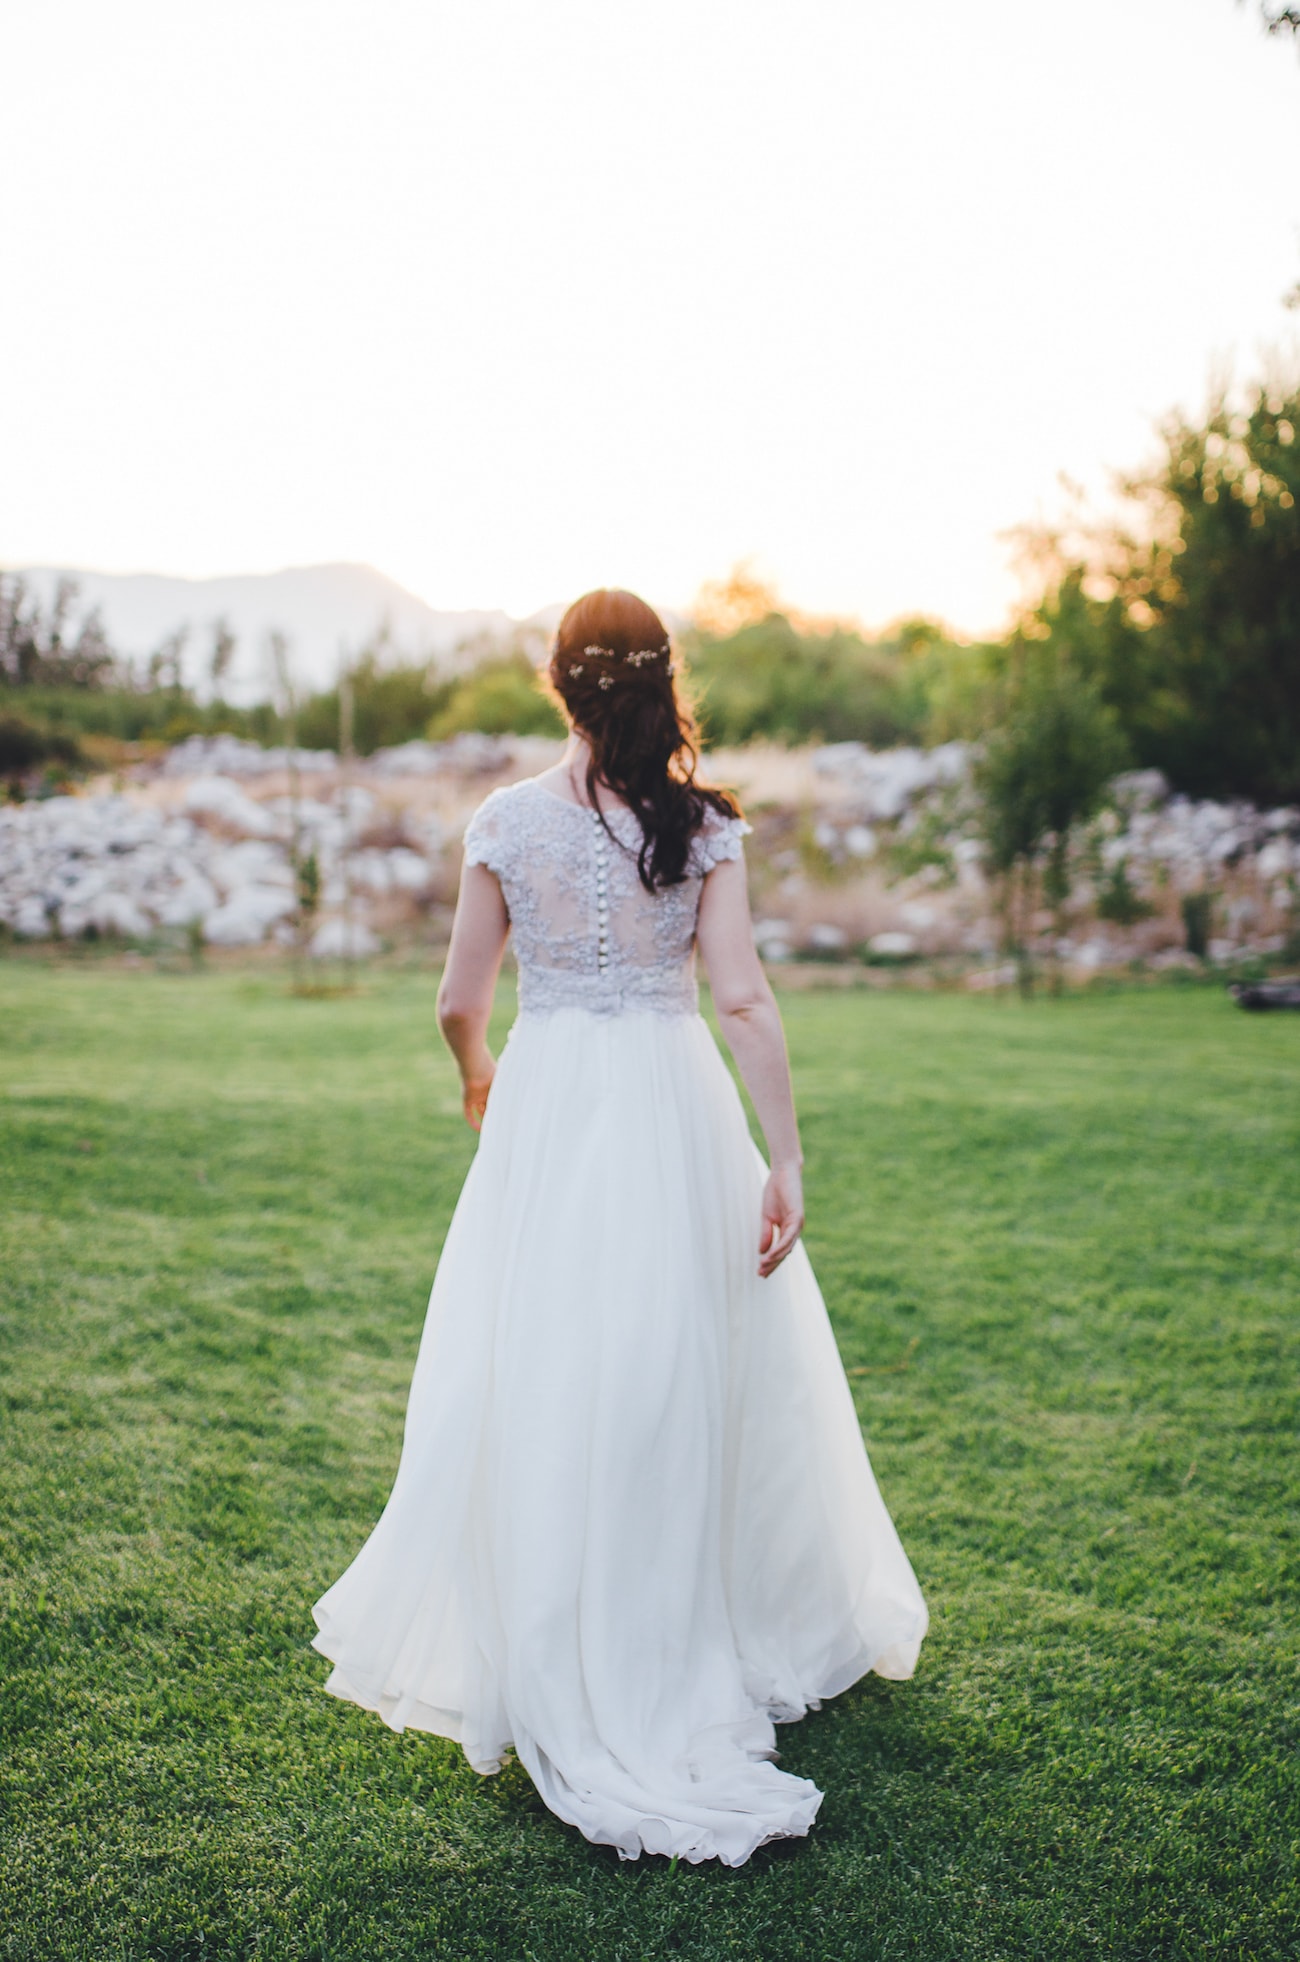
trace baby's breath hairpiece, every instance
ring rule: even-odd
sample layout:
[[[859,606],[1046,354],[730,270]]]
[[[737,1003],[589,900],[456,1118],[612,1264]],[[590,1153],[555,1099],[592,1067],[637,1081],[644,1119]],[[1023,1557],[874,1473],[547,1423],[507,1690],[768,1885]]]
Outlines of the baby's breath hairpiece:
[[[671,644],[667,640],[659,647],[631,651],[622,657],[626,664],[638,669],[647,662],[663,659],[667,662],[666,671],[670,679],[675,673],[675,664],[671,659]],[[614,650],[595,644],[589,644],[582,651],[587,660],[604,660],[615,662],[619,658]],[[598,675],[598,684],[603,690],[614,686],[615,675],[608,671]],[[573,663],[568,671],[573,678],[580,678],[584,672],[584,663]]]

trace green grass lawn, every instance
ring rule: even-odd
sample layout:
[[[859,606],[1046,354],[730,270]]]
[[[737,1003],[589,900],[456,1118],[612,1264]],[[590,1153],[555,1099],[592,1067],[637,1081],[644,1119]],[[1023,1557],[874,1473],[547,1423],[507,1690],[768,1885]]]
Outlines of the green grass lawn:
[[[311,1602],[351,1558],[387,1495],[429,1279],[472,1146],[434,1030],[432,979],[393,974],[353,999],[292,1000],[277,976],[131,974],[0,963],[3,1454],[0,1482],[0,1619],[4,1668],[0,1948],[3,1957],[491,1958],[491,1962],[651,1962],[651,1958],[1262,1958],[1298,1953],[1296,1279],[1300,1261],[1300,1017],[1249,1017],[1208,991],[1165,991],[1032,1004],[907,993],[790,995],[785,1004],[808,1153],[809,1238],[881,1482],[932,1606],[933,1629],[912,1684],[864,1683],[783,1736],[784,1763],[828,1792],[811,1838],[760,1853],[741,1871],[620,1864],[547,1814],[519,1767],[482,1782],[448,1742],[407,1734],[319,1694],[327,1665],[309,1649]]]

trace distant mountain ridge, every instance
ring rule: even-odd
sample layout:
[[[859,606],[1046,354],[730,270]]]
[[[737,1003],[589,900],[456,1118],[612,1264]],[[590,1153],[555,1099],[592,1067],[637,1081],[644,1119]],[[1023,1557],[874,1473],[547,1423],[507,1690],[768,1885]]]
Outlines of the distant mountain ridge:
[[[268,638],[274,629],[287,636],[290,665],[300,687],[308,690],[332,685],[344,657],[354,657],[386,628],[386,659],[457,666],[459,649],[475,655],[525,634],[538,637],[552,630],[563,609],[558,605],[520,622],[498,609],[438,610],[371,566],[363,564],[330,563],[271,572],[196,579],[148,573],[116,574],[66,567],[15,567],[45,604],[63,577],[77,582],[76,618],[97,607],[114,650],[142,661],[174,633],[187,628],[181,668],[187,683],[206,696],[215,624],[224,619],[237,642],[224,690],[232,700],[249,701],[266,695],[270,683]]]

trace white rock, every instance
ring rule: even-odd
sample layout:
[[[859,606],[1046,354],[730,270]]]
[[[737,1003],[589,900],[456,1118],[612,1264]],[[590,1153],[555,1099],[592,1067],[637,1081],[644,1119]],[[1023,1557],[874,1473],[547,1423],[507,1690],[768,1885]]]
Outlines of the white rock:
[[[109,890],[102,893],[92,901],[89,910],[90,921],[100,934],[132,938],[143,938],[153,930],[153,922],[147,912],[128,894],[115,890]]]
[[[168,926],[186,926],[197,920],[201,921],[219,907],[218,893],[211,881],[200,872],[194,871],[161,900],[158,916],[161,923]]]
[[[43,902],[34,896],[21,900],[16,910],[13,923],[13,930],[18,937],[29,939],[45,939],[51,936],[51,925]]]
[[[428,859],[407,847],[396,847],[386,854],[391,884],[395,889],[416,892],[423,891],[429,883],[433,869]]]
[[[444,769],[467,772],[493,771],[507,768],[518,754],[531,755],[529,739],[497,736],[467,730],[441,744],[415,740],[402,745],[376,751],[368,760],[368,768],[381,777],[409,775],[433,775]],[[547,742],[543,747],[552,752],[557,745]]]
[[[341,787],[336,794],[335,803],[340,814],[347,823],[361,823],[374,809],[377,801],[374,793],[362,785],[352,784]]]
[[[322,959],[367,958],[381,952],[382,942],[374,932],[358,921],[346,922],[341,918],[331,918],[321,922],[312,938],[309,951],[312,957]]]
[[[204,939],[214,945],[237,946],[258,944],[264,939],[269,928],[295,911],[293,896],[281,888],[258,885],[247,885],[234,892],[224,905],[218,907],[203,918],[202,924]]]
[[[911,933],[899,931],[885,931],[872,936],[868,942],[869,951],[878,955],[895,958],[905,957],[915,953],[917,944],[915,937]]]
[[[275,817],[250,797],[240,786],[224,776],[197,777],[189,786],[184,797],[184,807],[187,812],[207,814],[248,837],[267,837],[275,835],[278,829]]]
[[[1241,827],[1232,826],[1220,833],[1207,845],[1206,854],[1211,863],[1222,863],[1233,857],[1240,855],[1249,844],[1249,837]]]
[[[209,737],[196,735],[177,745],[170,751],[163,767],[166,775],[176,777],[210,775],[253,777],[285,771],[292,761],[302,774],[315,774],[336,769],[338,760],[335,752],[298,749],[268,748],[225,734]]]
[[[209,861],[208,873],[222,891],[231,896],[244,887],[255,884],[292,888],[293,873],[287,858],[278,848],[262,840],[245,840],[215,852]]]
[[[809,931],[808,941],[811,948],[824,952],[839,952],[848,946],[848,936],[841,928],[829,923],[819,923],[812,926]]]
[[[404,744],[376,751],[369,759],[369,766],[382,776],[420,775],[433,775],[447,763],[447,745],[420,740],[414,740]]]
[[[65,868],[73,875],[65,885],[62,901],[63,907],[74,910],[87,908],[109,885],[109,876],[107,870],[94,866],[83,869],[76,867]]]
[[[1165,801],[1169,793],[1168,780],[1160,770],[1153,768],[1122,773],[1112,781],[1112,792],[1118,801],[1134,809],[1151,809]]]
[[[370,848],[353,854],[348,862],[351,881],[354,887],[379,895],[385,894],[391,890],[394,882],[389,862],[389,853]]]
[[[844,833],[844,846],[851,856],[861,859],[871,858],[877,851],[877,834],[869,827],[862,824],[853,824]]]
[[[1284,836],[1274,836],[1260,850],[1256,859],[1256,870],[1261,878],[1269,880],[1284,876],[1289,873],[1300,857],[1290,839]]]
[[[968,744],[954,742],[926,751],[911,746],[874,752],[859,742],[826,745],[813,754],[814,770],[855,786],[868,817],[889,822],[900,817],[912,799],[927,790],[961,781],[969,770],[970,752]]]
[[[778,918],[763,918],[754,923],[755,943],[762,958],[767,961],[777,962],[788,960],[793,952],[793,937],[790,921]]]

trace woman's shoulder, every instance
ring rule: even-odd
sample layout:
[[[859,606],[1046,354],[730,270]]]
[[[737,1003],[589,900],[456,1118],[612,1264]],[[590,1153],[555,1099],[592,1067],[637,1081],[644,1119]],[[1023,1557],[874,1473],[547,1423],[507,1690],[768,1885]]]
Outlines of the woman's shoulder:
[[[702,877],[721,862],[743,857],[743,839],[753,828],[741,817],[709,804],[705,808],[701,822],[692,842],[693,869]]]
[[[496,787],[481,802],[469,820],[464,833],[464,857],[467,864],[480,863],[499,873],[511,848],[538,837],[549,814],[548,807],[566,801],[546,789],[541,777],[529,777]]]
[[[470,817],[464,833],[464,856],[466,864],[485,864],[493,871],[500,871],[502,854],[515,828],[514,820],[518,810],[518,793],[522,785],[515,783],[496,787],[486,796]]]

